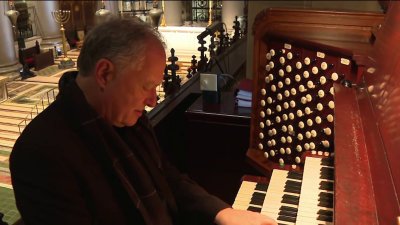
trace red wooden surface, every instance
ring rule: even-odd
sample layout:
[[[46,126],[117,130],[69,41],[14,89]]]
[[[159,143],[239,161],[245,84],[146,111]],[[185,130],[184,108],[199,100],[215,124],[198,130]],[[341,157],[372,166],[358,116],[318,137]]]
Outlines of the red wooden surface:
[[[377,224],[376,213],[372,183],[370,175],[369,158],[366,148],[365,141],[364,132],[358,106],[358,100],[355,91],[352,89],[346,88],[340,85],[335,85],[335,189],[334,216],[335,224],[368,224],[370,225]]]
[[[398,25],[400,22],[400,2],[393,1],[389,3],[389,8],[385,20],[380,29],[376,31],[376,39],[371,57],[373,63],[369,66],[374,69],[374,73],[365,73],[365,84],[368,90],[360,96],[360,106],[365,129],[368,150],[368,154],[370,158],[371,174],[374,190],[379,224],[396,224],[396,217],[400,216],[399,195],[400,197],[400,166],[397,161],[400,157],[400,125],[400,71],[400,28]]]

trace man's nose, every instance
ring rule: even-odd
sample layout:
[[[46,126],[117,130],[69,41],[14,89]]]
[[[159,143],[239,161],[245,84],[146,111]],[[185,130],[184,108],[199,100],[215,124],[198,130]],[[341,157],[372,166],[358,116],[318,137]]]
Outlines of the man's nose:
[[[157,95],[156,91],[152,92],[146,99],[146,100],[145,104],[150,107],[155,107],[157,103]]]

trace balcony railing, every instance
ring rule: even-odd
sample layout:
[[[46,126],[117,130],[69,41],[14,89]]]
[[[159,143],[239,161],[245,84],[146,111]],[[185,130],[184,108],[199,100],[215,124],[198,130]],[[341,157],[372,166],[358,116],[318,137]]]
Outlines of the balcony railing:
[[[31,111],[18,125],[18,129],[20,134],[21,134],[23,130],[29,123],[29,122],[46,108],[53,102],[55,101],[56,97],[57,88],[53,88],[45,93],[37,104],[35,104]]]

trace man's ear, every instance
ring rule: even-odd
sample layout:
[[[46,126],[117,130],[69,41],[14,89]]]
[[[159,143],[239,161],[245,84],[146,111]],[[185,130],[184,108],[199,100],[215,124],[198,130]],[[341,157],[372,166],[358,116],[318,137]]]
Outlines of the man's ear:
[[[99,86],[99,87],[103,89],[108,83],[114,79],[116,70],[114,65],[110,60],[102,58],[96,63],[95,70],[95,78]]]

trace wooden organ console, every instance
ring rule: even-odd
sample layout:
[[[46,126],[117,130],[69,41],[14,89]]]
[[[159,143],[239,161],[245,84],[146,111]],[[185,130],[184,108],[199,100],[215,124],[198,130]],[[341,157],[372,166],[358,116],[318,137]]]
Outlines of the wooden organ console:
[[[290,9],[266,9],[257,16],[253,26],[254,42],[254,83],[250,140],[249,148],[247,152],[248,162],[270,179],[269,183],[262,178],[244,179],[232,207],[255,211],[271,216],[280,224],[381,224],[400,224],[400,168],[396,161],[400,156],[398,148],[400,129],[399,123],[400,79],[399,65],[400,59],[399,48],[400,34],[400,2],[390,2],[387,14],[314,11]]]

